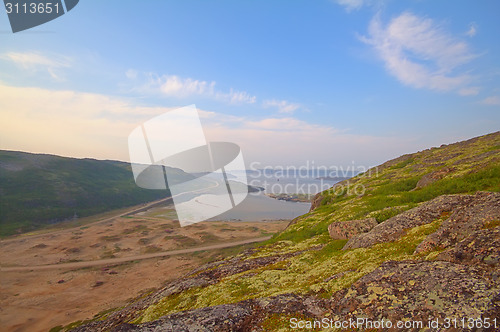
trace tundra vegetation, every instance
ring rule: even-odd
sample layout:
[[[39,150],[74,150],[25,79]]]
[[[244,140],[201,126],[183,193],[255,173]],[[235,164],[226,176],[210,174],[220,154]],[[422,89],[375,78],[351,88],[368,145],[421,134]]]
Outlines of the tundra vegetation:
[[[339,183],[335,188],[318,194],[313,200],[310,212],[293,220],[285,230],[258,246],[217,262],[210,263],[188,274],[182,281],[172,283],[127,307],[107,312],[85,326],[103,329],[122,324],[156,324],[164,315],[176,320],[184,311],[231,304],[252,303],[253,308],[267,304],[246,301],[265,301],[269,303],[284,296],[299,296],[317,301],[331,301],[341,295],[346,299],[357,291],[350,286],[372,282],[370,278],[384,269],[392,271],[389,275],[405,275],[416,269],[426,270],[431,277],[444,267],[424,266],[419,264],[448,264],[442,255],[472,236],[483,237],[491,236],[498,227],[500,217],[497,210],[498,196],[484,192],[500,192],[500,133],[498,132],[466,141],[405,155],[387,162],[370,171]],[[346,250],[347,239],[334,240],[329,236],[328,227],[331,223],[375,218],[379,226],[406,216],[412,216],[413,211],[431,219],[406,229],[390,240]],[[476,200],[485,213],[469,233],[461,234],[450,240],[443,237],[452,217],[467,223],[468,218],[463,217]],[[284,310],[260,314],[258,324],[262,327],[287,328],[288,317],[312,316],[308,311],[292,313]],[[395,309],[397,297],[375,292],[378,286],[369,287],[374,293],[370,300],[378,299],[378,304]],[[451,208],[446,208],[446,196],[441,209],[433,198],[460,193],[458,200],[467,193],[465,201]],[[336,306],[332,301],[322,314],[335,315],[331,308]],[[490,284],[485,281],[489,290],[498,290],[498,282]],[[445,270],[460,276],[461,271],[450,267]],[[484,290],[485,301],[493,301],[490,293]],[[420,244],[431,243],[429,239],[438,239],[423,250]],[[414,285],[416,280],[409,278],[408,292]],[[443,294],[443,301],[453,302]],[[356,187],[364,190],[343,190]],[[428,214],[425,209],[427,203],[430,209]],[[401,301],[412,296],[406,294]],[[410,210],[422,206],[422,210]],[[200,314],[195,310],[190,315]],[[418,214],[416,220],[423,219]]]

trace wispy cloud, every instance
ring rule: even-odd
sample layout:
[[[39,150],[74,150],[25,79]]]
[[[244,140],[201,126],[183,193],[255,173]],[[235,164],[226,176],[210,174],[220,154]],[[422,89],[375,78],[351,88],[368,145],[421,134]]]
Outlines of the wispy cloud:
[[[424,88],[439,91],[456,91],[462,89],[470,89],[469,85],[472,79],[468,74],[460,72],[456,69],[477,57],[470,49],[468,44],[445,31],[444,27],[436,23],[432,19],[419,17],[409,12],[404,12],[400,16],[393,18],[385,27],[381,21],[378,13],[370,23],[368,33],[370,37],[359,37],[364,42],[372,46],[378,55],[384,61],[386,69],[401,82],[406,85],[416,88]]]
[[[218,114],[211,120],[215,122],[203,127],[209,141],[223,141],[231,137],[231,141],[240,145],[245,155],[246,162],[258,161],[264,165],[298,165],[303,164],[307,161],[312,161],[317,165],[331,166],[337,164],[342,165],[353,162],[359,165],[369,166],[367,162],[380,161],[399,154],[408,149],[408,141],[398,140],[388,137],[351,134],[345,130],[341,130],[325,124],[315,124],[292,117],[282,118],[265,118],[257,120],[242,118],[236,123],[222,120],[225,115]]]
[[[474,96],[478,94],[479,94],[480,88],[478,87],[466,87],[468,88],[463,88],[459,90],[458,91],[459,94],[463,96]]]
[[[133,100],[99,94],[51,90],[40,88],[14,87],[0,83],[0,148],[57,154],[78,157],[90,157],[108,159],[128,160],[127,137],[132,130],[146,120],[169,111],[176,107],[152,107],[139,105]],[[210,111],[199,110],[205,134],[208,141],[229,141],[239,144],[242,148],[246,162],[258,161],[265,165],[297,165],[306,160],[311,160],[328,165],[354,160],[358,164],[368,160],[381,161],[409,149],[403,141],[385,137],[350,134],[325,124],[316,124],[290,117],[284,118],[269,118],[251,119],[246,116],[232,116]],[[358,160],[362,155],[365,160]]]
[[[335,0],[336,3],[340,5],[345,7],[346,11],[350,12],[350,11],[359,9],[365,4],[369,1],[366,0]]]
[[[244,91],[236,91],[231,88],[229,92],[225,93],[221,92],[216,92],[215,95],[216,99],[223,101],[228,102],[231,104],[243,104],[245,103],[252,104],[256,102],[257,98]]]
[[[251,104],[256,102],[256,97],[251,95],[247,92],[243,91],[238,91],[231,88],[227,92],[216,90],[216,81],[208,81],[190,78],[185,78],[175,75],[159,75],[152,73],[140,73],[134,70],[130,69],[126,72],[126,77],[135,84],[133,89],[142,93],[151,94],[158,94],[170,97],[184,98],[194,96],[202,96],[225,102],[232,104],[242,104],[247,103]]]
[[[33,71],[46,70],[51,77],[56,80],[63,80],[64,78],[60,69],[70,67],[72,62],[71,58],[69,57],[56,54],[45,55],[37,52],[9,52],[0,56],[0,58],[10,61],[24,69]]]
[[[170,96],[174,96],[183,97],[193,95],[213,95],[214,93],[215,81],[210,82],[197,80],[189,78],[181,78],[178,76],[172,75],[170,76],[163,76],[157,79],[160,91],[164,94]]]
[[[390,1],[391,0],[334,0],[332,1],[338,4],[338,5],[343,6],[348,13],[362,9],[363,7],[382,8],[386,5],[386,3]]]
[[[469,26],[469,30],[466,33],[466,35],[470,37],[474,37],[477,33],[477,25],[475,23],[471,23]]]
[[[496,106],[500,105],[500,97],[496,96],[491,96],[482,100],[481,103],[487,105],[492,105]]]
[[[293,112],[301,107],[301,105],[296,103],[291,103],[285,100],[279,100],[274,99],[270,100],[264,100],[262,104],[263,107],[266,108],[274,107],[277,108],[280,113],[293,113]]]
[[[339,132],[331,127],[312,124],[306,122],[292,117],[286,118],[267,118],[256,121],[245,121],[247,128],[276,131],[274,132],[297,130],[300,128],[303,128],[299,131],[320,130],[324,132],[334,133],[335,132]]]

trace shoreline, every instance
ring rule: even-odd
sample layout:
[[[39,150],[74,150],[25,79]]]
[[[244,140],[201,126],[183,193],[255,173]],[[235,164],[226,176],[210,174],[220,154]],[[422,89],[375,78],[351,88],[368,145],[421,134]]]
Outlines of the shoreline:
[[[315,195],[316,194],[287,194],[283,193],[279,194],[266,194],[268,193],[264,194],[268,197],[278,200],[297,203],[311,203],[312,199]]]

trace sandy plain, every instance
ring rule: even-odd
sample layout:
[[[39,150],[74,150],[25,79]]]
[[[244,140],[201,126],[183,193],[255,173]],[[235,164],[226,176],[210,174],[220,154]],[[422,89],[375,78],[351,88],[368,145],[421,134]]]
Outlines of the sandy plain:
[[[219,221],[198,223],[185,227],[180,227],[172,206],[159,206],[131,215],[124,215],[123,210],[114,217],[108,215],[85,222],[73,227],[56,228],[35,233],[0,240],[0,325],[3,331],[49,331],[51,328],[90,318],[103,311],[121,306],[161,286],[168,281],[179,277],[207,261],[218,259],[245,249],[253,244],[233,245],[239,242],[266,237],[285,228],[288,221],[250,222],[229,222]],[[176,250],[211,246],[210,250],[206,250],[160,257],[145,258]],[[95,266],[75,267],[69,263],[98,262]],[[122,258],[128,261],[117,263],[105,263]],[[232,246],[227,248],[213,248],[224,245]],[[40,266],[50,267],[45,269],[36,269]],[[12,271],[16,268],[25,269],[20,271]]]

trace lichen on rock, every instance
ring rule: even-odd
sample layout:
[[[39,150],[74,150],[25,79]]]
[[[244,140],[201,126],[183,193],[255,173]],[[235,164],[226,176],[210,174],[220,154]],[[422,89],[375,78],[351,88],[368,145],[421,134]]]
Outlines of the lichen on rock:
[[[360,220],[353,220],[338,222],[333,223],[328,226],[328,231],[331,238],[335,240],[349,239],[356,235],[367,232],[377,225],[377,222],[375,218],[368,218]]]

